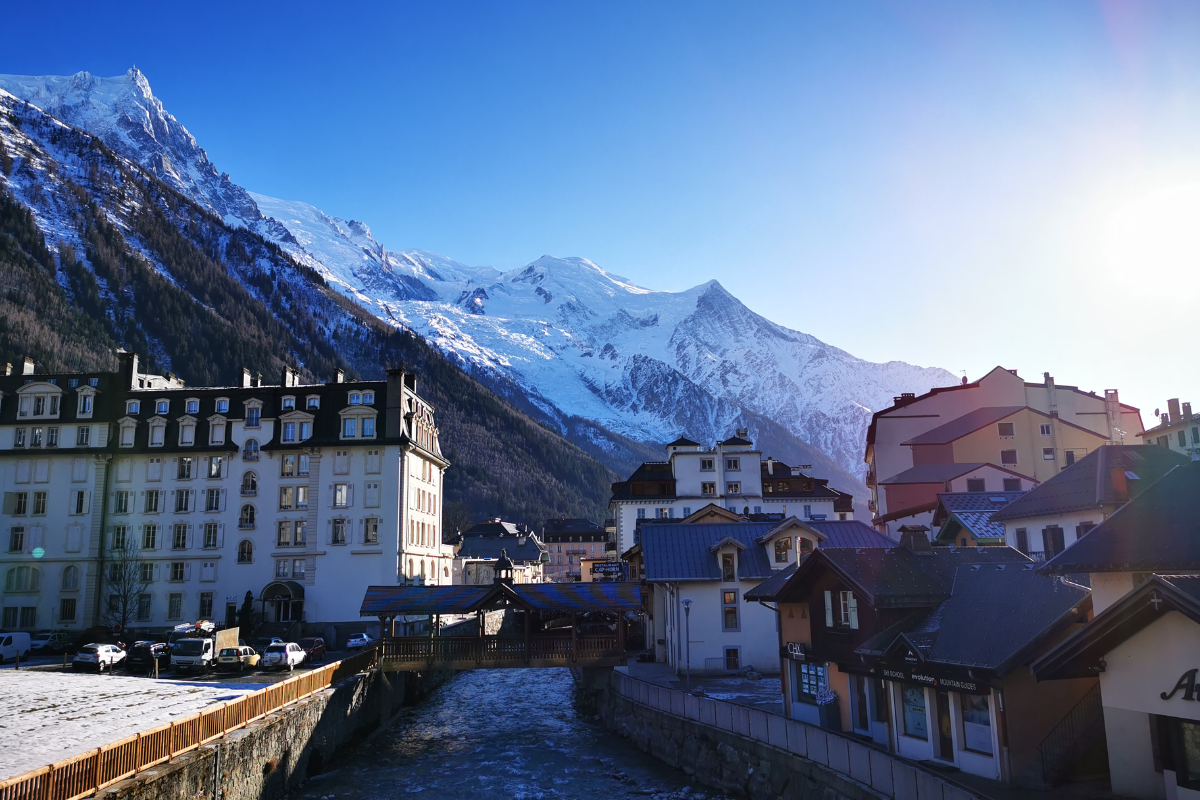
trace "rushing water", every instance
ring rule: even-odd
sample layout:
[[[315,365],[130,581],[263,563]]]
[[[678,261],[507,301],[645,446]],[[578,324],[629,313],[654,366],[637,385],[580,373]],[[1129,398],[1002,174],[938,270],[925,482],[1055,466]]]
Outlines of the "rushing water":
[[[608,798],[698,798],[717,794],[689,781],[686,775],[642,753],[630,743],[577,712],[574,706],[574,681],[566,669],[466,671],[439,689],[420,706],[402,710],[386,729],[373,736],[353,754],[327,766],[330,771],[311,780],[292,797],[310,799],[418,798],[504,800]]]

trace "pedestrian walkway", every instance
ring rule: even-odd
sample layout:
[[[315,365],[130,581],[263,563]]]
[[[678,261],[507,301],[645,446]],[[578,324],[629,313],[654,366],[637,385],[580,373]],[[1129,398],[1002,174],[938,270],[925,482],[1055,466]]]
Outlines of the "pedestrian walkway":
[[[691,675],[690,690],[715,699],[779,714],[783,713],[782,691],[779,676],[773,676],[752,680],[740,675],[703,676]],[[665,663],[647,663],[630,661],[627,674],[646,682],[681,691],[689,689],[689,682],[685,676],[676,676],[673,667]]]

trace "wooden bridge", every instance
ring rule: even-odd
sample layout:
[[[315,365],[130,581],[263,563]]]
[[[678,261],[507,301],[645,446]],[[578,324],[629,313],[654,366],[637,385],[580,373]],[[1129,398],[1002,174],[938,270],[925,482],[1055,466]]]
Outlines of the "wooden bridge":
[[[626,665],[625,613],[640,608],[640,590],[636,583],[520,584],[496,583],[490,586],[369,586],[360,615],[379,617],[384,635],[378,647],[382,668],[399,672],[433,668],[457,670],[544,667],[609,667]],[[437,636],[439,616],[476,617],[475,635]],[[486,634],[486,612],[511,609],[516,631],[503,635]],[[394,636],[397,623],[429,616],[431,636]]]

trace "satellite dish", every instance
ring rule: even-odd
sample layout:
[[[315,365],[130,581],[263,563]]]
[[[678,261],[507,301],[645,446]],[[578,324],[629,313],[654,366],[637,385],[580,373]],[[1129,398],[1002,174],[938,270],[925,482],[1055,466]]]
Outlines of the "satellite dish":
[[[1154,417],[1159,417],[1160,415],[1160,409],[1156,408],[1154,412]]]

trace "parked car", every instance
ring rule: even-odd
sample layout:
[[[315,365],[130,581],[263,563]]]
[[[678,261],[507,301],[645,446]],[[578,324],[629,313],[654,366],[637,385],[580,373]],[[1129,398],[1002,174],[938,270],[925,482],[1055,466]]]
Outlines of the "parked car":
[[[31,638],[27,632],[13,632],[9,633],[0,633],[0,663],[15,661],[18,657],[23,660],[27,659],[31,650]]]
[[[362,649],[370,646],[374,644],[376,639],[368,634],[364,633],[358,633],[350,636],[347,641],[346,649]]]
[[[84,646],[79,649],[73,660],[72,666],[75,671],[94,668],[101,673],[106,665],[111,670],[126,659],[127,655],[119,646],[110,644],[97,644],[93,643]]]
[[[60,653],[66,651],[72,646],[74,638],[71,634],[64,632],[44,632],[34,635],[31,639],[32,650],[36,653],[47,654]]]
[[[185,638],[177,640],[172,646],[171,655],[171,666],[176,672],[205,671],[213,667],[216,654],[216,640],[212,638]]]
[[[125,663],[125,668],[128,672],[147,674],[153,672],[156,661],[161,672],[168,669],[170,665],[170,647],[164,642],[148,641],[136,641],[129,650]]]
[[[305,653],[297,643],[275,643],[268,646],[260,662],[265,669],[285,669],[292,670],[304,661]]]
[[[223,670],[231,670],[244,671],[246,667],[255,667],[259,665],[261,657],[254,649],[248,646],[240,645],[239,646],[223,648],[219,653],[217,660],[217,668]]]
[[[269,646],[276,643],[285,643],[283,639],[279,637],[260,637],[254,640],[252,647],[259,655],[264,654]]]
[[[305,653],[305,663],[311,664],[319,662],[324,656],[326,652],[326,646],[322,637],[307,637],[299,640],[298,644]]]

